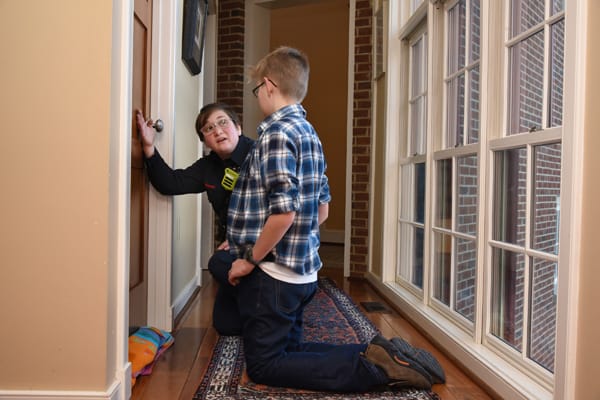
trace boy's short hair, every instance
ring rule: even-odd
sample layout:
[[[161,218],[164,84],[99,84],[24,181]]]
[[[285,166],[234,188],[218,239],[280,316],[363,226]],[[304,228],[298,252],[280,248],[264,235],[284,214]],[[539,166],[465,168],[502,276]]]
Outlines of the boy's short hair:
[[[277,87],[284,95],[293,98],[299,103],[305,98],[308,88],[309,73],[310,68],[307,56],[301,51],[291,47],[281,46],[265,56],[254,66],[249,69],[249,77],[252,82],[257,82],[266,77],[273,81]]]

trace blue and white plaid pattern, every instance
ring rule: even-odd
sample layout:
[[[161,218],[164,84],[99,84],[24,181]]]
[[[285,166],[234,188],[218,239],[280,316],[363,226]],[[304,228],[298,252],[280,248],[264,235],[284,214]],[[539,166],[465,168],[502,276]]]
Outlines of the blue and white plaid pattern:
[[[322,265],[318,252],[320,241],[318,219],[318,206],[331,200],[322,145],[315,130],[305,118],[306,112],[301,105],[296,104],[282,108],[265,119],[258,127],[258,139],[241,168],[239,177],[230,199],[228,218],[228,240],[233,254],[239,258],[243,256],[244,246],[256,242],[269,215],[296,211],[296,217],[291,227],[274,249],[275,262],[290,268],[300,275],[310,274],[318,270]]]

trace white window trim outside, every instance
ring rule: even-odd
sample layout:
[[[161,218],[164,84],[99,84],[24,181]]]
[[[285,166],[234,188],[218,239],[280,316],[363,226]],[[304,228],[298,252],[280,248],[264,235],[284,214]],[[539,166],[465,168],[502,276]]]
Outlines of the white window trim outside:
[[[545,399],[556,398],[575,400],[577,325],[577,293],[580,271],[578,246],[581,221],[581,204],[575,200],[582,187],[582,141],[585,84],[586,14],[589,0],[567,1],[565,16],[565,86],[563,99],[564,109],[563,130],[568,133],[562,138],[563,154],[563,170],[561,194],[561,223],[560,227],[561,247],[559,262],[563,267],[558,271],[559,280],[557,313],[556,359],[553,392],[497,355],[494,351],[480,344],[474,344],[474,338],[458,327],[448,326],[447,318],[424,304],[422,299],[407,291],[394,281],[398,248],[387,246],[383,254],[384,269],[381,278],[369,273],[366,278],[386,295],[411,319],[446,351],[484,382],[497,394],[505,398],[518,399]],[[407,83],[403,75],[407,72],[400,68],[403,58],[401,41],[410,30],[399,22],[415,23],[413,18],[406,18],[397,2],[390,2],[387,70],[388,74],[388,95],[386,131],[390,133],[386,139],[386,193],[397,193],[401,190],[398,167],[401,157],[397,150],[400,138],[395,133],[407,128],[396,116],[403,106],[402,89]],[[398,194],[384,198],[384,242],[395,243],[397,235],[398,207]],[[499,65],[493,53],[488,60],[482,48],[481,67],[481,92],[498,89],[497,82],[488,82],[487,75]],[[503,110],[488,110],[486,102],[482,101],[481,115],[482,132],[488,130],[484,123],[502,124]],[[495,21],[489,19],[486,9],[494,6],[495,1],[481,0],[482,41],[487,39],[490,27]],[[481,169],[487,177],[490,172],[488,156],[492,150],[482,136],[479,141],[486,143],[481,152]],[[439,89],[429,84],[429,105],[440,95]],[[429,24],[435,17],[435,7],[427,3]],[[487,257],[485,240],[478,240],[478,251],[485,251],[483,259]],[[488,218],[480,218],[480,232],[487,232],[484,220]],[[489,190],[487,181],[483,175],[479,185]],[[430,199],[432,194],[427,194],[426,211],[430,213]],[[432,165],[432,156],[428,150],[428,165]],[[425,260],[425,269],[429,270],[429,260]],[[428,45],[430,56],[435,46]],[[489,207],[490,195],[485,195]],[[429,235],[425,235],[426,248]],[[474,337],[480,343],[482,338]],[[426,230],[431,231],[426,222]]]

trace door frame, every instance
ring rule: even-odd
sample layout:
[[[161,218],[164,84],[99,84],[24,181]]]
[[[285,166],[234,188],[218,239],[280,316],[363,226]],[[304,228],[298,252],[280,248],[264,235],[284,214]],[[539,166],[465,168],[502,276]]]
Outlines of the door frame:
[[[108,201],[109,205],[109,245],[108,265],[110,280],[108,312],[108,329],[112,334],[108,344],[109,354],[114,350],[114,366],[116,373],[115,379],[106,394],[110,400],[121,400],[131,398],[131,364],[128,360],[129,305],[129,215],[130,211],[131,123],[132,114],[131,93],[133,49],[133,0],[113,0],[113,42],[111,74],[110,138],[109,185]],[[170,307],[172,210],[169,197],[159,197],[151,187],[149,197],[149,207],[148,324],[170,331],[172,322]],[[165,125],[165,132],[173,132],[174,96],[174,57],[176,38],[177,2],[155,0],[153,11],[153,23],[152,74],[151,98],[160,100],[151,102],[151,117],[162,119]],[[172,161],[172,135],[161,134],[157,144],[168,163]]]
[[[153,4],[152,59],[150,115],[153,119],[161,118],[164,124],[164,131],[157,135],[155,143],[166,163],[172,166],[173,158],[174,107],[175,56],[177,37],[177,8],[179,2],[155,0]],[[171,332],[173,319],[171,306],[172,224],[172,198],[159,193],[151,186],[149,191],[148,226],[148,303],[147,324]]]

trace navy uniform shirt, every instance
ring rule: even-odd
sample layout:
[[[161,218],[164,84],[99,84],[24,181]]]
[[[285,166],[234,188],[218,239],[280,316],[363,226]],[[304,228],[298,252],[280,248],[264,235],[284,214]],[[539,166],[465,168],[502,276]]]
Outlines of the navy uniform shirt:
[[[173,169],[166,164],[156,148],[153,156],[144,160],[150,181],[156,190],[165,195],[175,195],[206,192],[209,201],[218,218],[218,240],[222,242],[225,238],[228,206],[231,192],[220,185],[224,175],[225,168],[229,168],[237,172],[254,142],[251,138],[241,135],[238,144],[232,153],[229,159],[223,160],[215,153],[211,151],[208,155],[201,158],[185,169]]]

